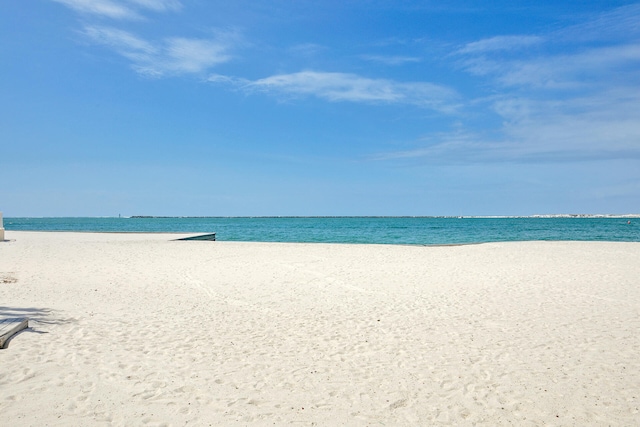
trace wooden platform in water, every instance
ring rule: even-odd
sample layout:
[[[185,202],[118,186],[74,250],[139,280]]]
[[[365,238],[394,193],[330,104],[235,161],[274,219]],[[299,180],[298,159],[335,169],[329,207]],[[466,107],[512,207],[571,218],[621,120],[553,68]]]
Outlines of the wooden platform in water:
[[[215,241],[216,239],[216,233],[209,233],[211,234],[207,234],[190,237],[179,239],[177,240],[190,240],[209,241]]]
[[[0,319],[0,348],[5,348],[8,341],[12,336],[24,329],[28,327],[28,318],[6,318],[4,319]]]

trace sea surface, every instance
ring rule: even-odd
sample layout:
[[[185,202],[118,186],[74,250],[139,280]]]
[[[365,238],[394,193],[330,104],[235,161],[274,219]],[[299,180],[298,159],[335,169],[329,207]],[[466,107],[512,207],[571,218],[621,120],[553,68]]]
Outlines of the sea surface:
[[[433,245],[440,244],[459,244],[506,241],[557,240],[595,241],[640,241],[640,218],[542,217],[509,218],[429,217],[208,217],[190,218],[129,217],[125,218],[4,218],[4,230],[103,232],[156,232],[215,233],[218,241],[301,242]]]

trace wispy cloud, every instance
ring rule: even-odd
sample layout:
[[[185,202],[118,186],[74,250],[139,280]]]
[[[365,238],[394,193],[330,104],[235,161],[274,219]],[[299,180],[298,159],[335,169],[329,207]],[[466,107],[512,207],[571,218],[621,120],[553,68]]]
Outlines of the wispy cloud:
[[[84,28],[84,33],[95,42],[105,45],[115,50],[122,55],[136,62],[142,62],[150,60],[157,54],[158,49],[150,43],[126,31],[110,27],[98,26],[88,26]]]
[[[95,18],[94,23],[85,25],[82,33],[93,42],[107,47],[131,61],[133,70],[141,74],[157,77],[190,73],[201,73],[220,63],[230,60],[229,49],[232,43],[230,34],[219,33],[215,38],[166,37],[158,41],[148,41],[131,32],[114,27],[95,23]],[[179,10],[183,5],[177,0],[53,0],[81,13],[100,18],[123,19],[142,19],[141,11],[166,12]]]
[[[124,1],[120,0],[51,0],[64,5],[80,13],[114,19],[139,19],[142,17],[139,12],[140,9],[145,9],[157,12],[174,11],[181,8],[181,3],[177,0],[128,0]]]
[[[640,4],[630,4],[632,5],[623,6],[601,14],[589,20],[561,29],[552,35],[555,38],[576,42],[592,41],[603,42],[620,40],[620,38],[630,38],[640,36]]]
[[[626,44],[621,45],[590,49],[578,53],[546,56],[525,61],[514,61],[503,65],[496,76],[498,82],[505,85],[516,86],[532,86],[542,88],[577,88],[593,90],[595,85],[600,86],[609,86],[616,83],[605,80],[610,76],[618,72],[623,73],[631,66],[640,64],[640,44]]]
[[[209,81],[232,83],[246,91],[259,92],[289,97],[314,96],[318,98],[333,102],[343,101],[363,103],[394,104],[411,104],[434,109],[444,112],[452,112],[455,108],[453,101],[457,96],[456,92],[444,86],[423,82],[400,82],[384,79],[372,79],[354,74],[344,73],[309,71],[304,71],[288,74],[280,74],[252,81],[216,75],[210,77]]]
[[[632,88],[623,86],[590,95],[550,101],[512,98],[499,101],[494,104],[495,111],[504,119],[503,133],[505,140],[510,142],[523,153],[570,153],[578,158],[582,157],[591,158],[624,158],[629,156],[640,157],[640,109],[640,93]]]
[[[229,46],[226,40],[210,39],[193,39],[178,37],[166,38],[159,42],[153,43],[140,38],[133,34],[116,28],[101,26],[86,26],[84,33],[95,42],[107,46],[132,62],[132,67],[138,72],[145,75],[158,77],[168,75],[191,73],[201,73],[218,64],[228,61],[230,57],[228,53]]]
[[[328,48],[325,46],[313,43],[303,43],[292,46],[289,50],[296,55],[308,57],[317,55],[317,54],[326,50]]]
[[[637,108],[640,103],[640,95],[633,96],[609,94],[604,96],[566,101],[535,101],[519,99],[504,99],[494,105],[505,122],[497,135],[487,135],[477,131],[461,130],[431,134],[416,142],[417,148],[402,151],[379,153],[371,157],[376,160],[411,159],[427,163],[474,163],[503,162],[534,163],[640,158],[640,128]]]
[[[497,36],[469,43],[458,50],[457,53],[462,54],[478,54],[490,52],[507,51],[511,51],[517,49],[527,48],[542,43],[545,39],[539,36],[525,35],[512,35],[508,36]]]
[[[227,52],[229,47],[224,43],[217,40],[179,38],[166,38],[163,53],[164,58],[159,61],[160,65],[160,69],[171,71],[191,73],[198,73],[218,64],[226,62],[231,58]]]
[[[170,11],[174,11],[179,10],[182,6],[179,0],[128,0],[129,2],[134,4],[140,7],[159,12]]]
[[[623,72],[631,66],[637,65],[640,61],[640,43],[631,42],[601,47],[587,48],[577,52],[569,53],[540,55],[523,59],[513,59],[491,58],[486,56],[470,57],[461,62],[466,70],[477,75],[494,77],[496,82],[506,86],[527,86],[540,88],[559,89],[585,88],[599,82],[609,84],[604,78],[616,72]]]
[[[407,63],[416,63],[421,61],[421,58],[413,56],[396,56],[388,55],[390,56],[380,55],[361,55],[360,58],[369,61],[376,62],[388,65],[393,66],[403,65]]]
[[[490,102],[489,106],[501,120],[502,126],[487,134],[459,128],[452,131],[429,134],[416,142],[417,148],[395,152],[379,153],[371,158],[378,160],[412,159],[430,163],[523,162],[545,162],[640,158],[640,92],[632,85],[612,88],[589,95],[551,100],[538,100],[527,97],[505,96]]]
[[[640,32],[640,7],[634,6],[607,12],[587,22],[548,34],[524,36],[500,36],[469,43],[454,52],[471,76],[486,78],[483,84],[494,93],[475,107],[467,102],[466,110],[476,117],[485,117],[488,122],[500,124],[488,134],[480,133],[474,125],[457,127],[451,131],[429,134],[415,143],[416,148],[376,155],[375,159],[411,159],[429,162],[542,162],[640,158],[640,43],[637,37]],[[601,40],[593,32],[587,44],[577,38],[579,29],[590,29],[608,27]]]
[[[455,52],[461,59],[460,64],[472,74],[494,78],[496,83],[507,86],[528,86],[532,88],[561,89],[581,88],[617,84],[609,78],[613,73],[623,73],[631,67],[635,70],[640,60],[640,5],[630,5],[600,14],[585,22],[560,29],[546,35],[508,36],[498,36],[469,43]],[[517,55],[509,55],[509,51],[517,50]],[[595,43],[584,44],[585,39]]]
[[[52,0],[62,4],[80,13],[97,15],[114,19],[133,19],[140,18],[140,15],[133,9],[129,7],[124,3],[110,0]]]

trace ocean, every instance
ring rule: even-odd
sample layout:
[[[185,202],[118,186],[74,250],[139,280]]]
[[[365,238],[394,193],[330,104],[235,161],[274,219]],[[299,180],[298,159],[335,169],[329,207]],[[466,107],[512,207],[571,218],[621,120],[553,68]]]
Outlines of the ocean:
[[[215,233],[218,241],[275,242],[314,242],[337,243],[430,245],[479,243],[484,242],[545,240],[608,241],[640,241],[640,218],[612,217],[534,217],[503,218],[451,217],[197,217],[129,217],[125,218],[5,218],[4,223],[5,230],[104,232],[152,232]]]

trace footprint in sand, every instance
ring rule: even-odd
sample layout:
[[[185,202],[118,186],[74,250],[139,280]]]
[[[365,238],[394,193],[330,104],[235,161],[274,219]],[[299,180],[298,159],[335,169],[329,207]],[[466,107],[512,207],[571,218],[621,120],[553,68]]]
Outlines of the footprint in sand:
[[[407,406],[408,402],[407,399],[401,399],[394,402],[389,405],[390,410],[394,410],[399,408]]]

